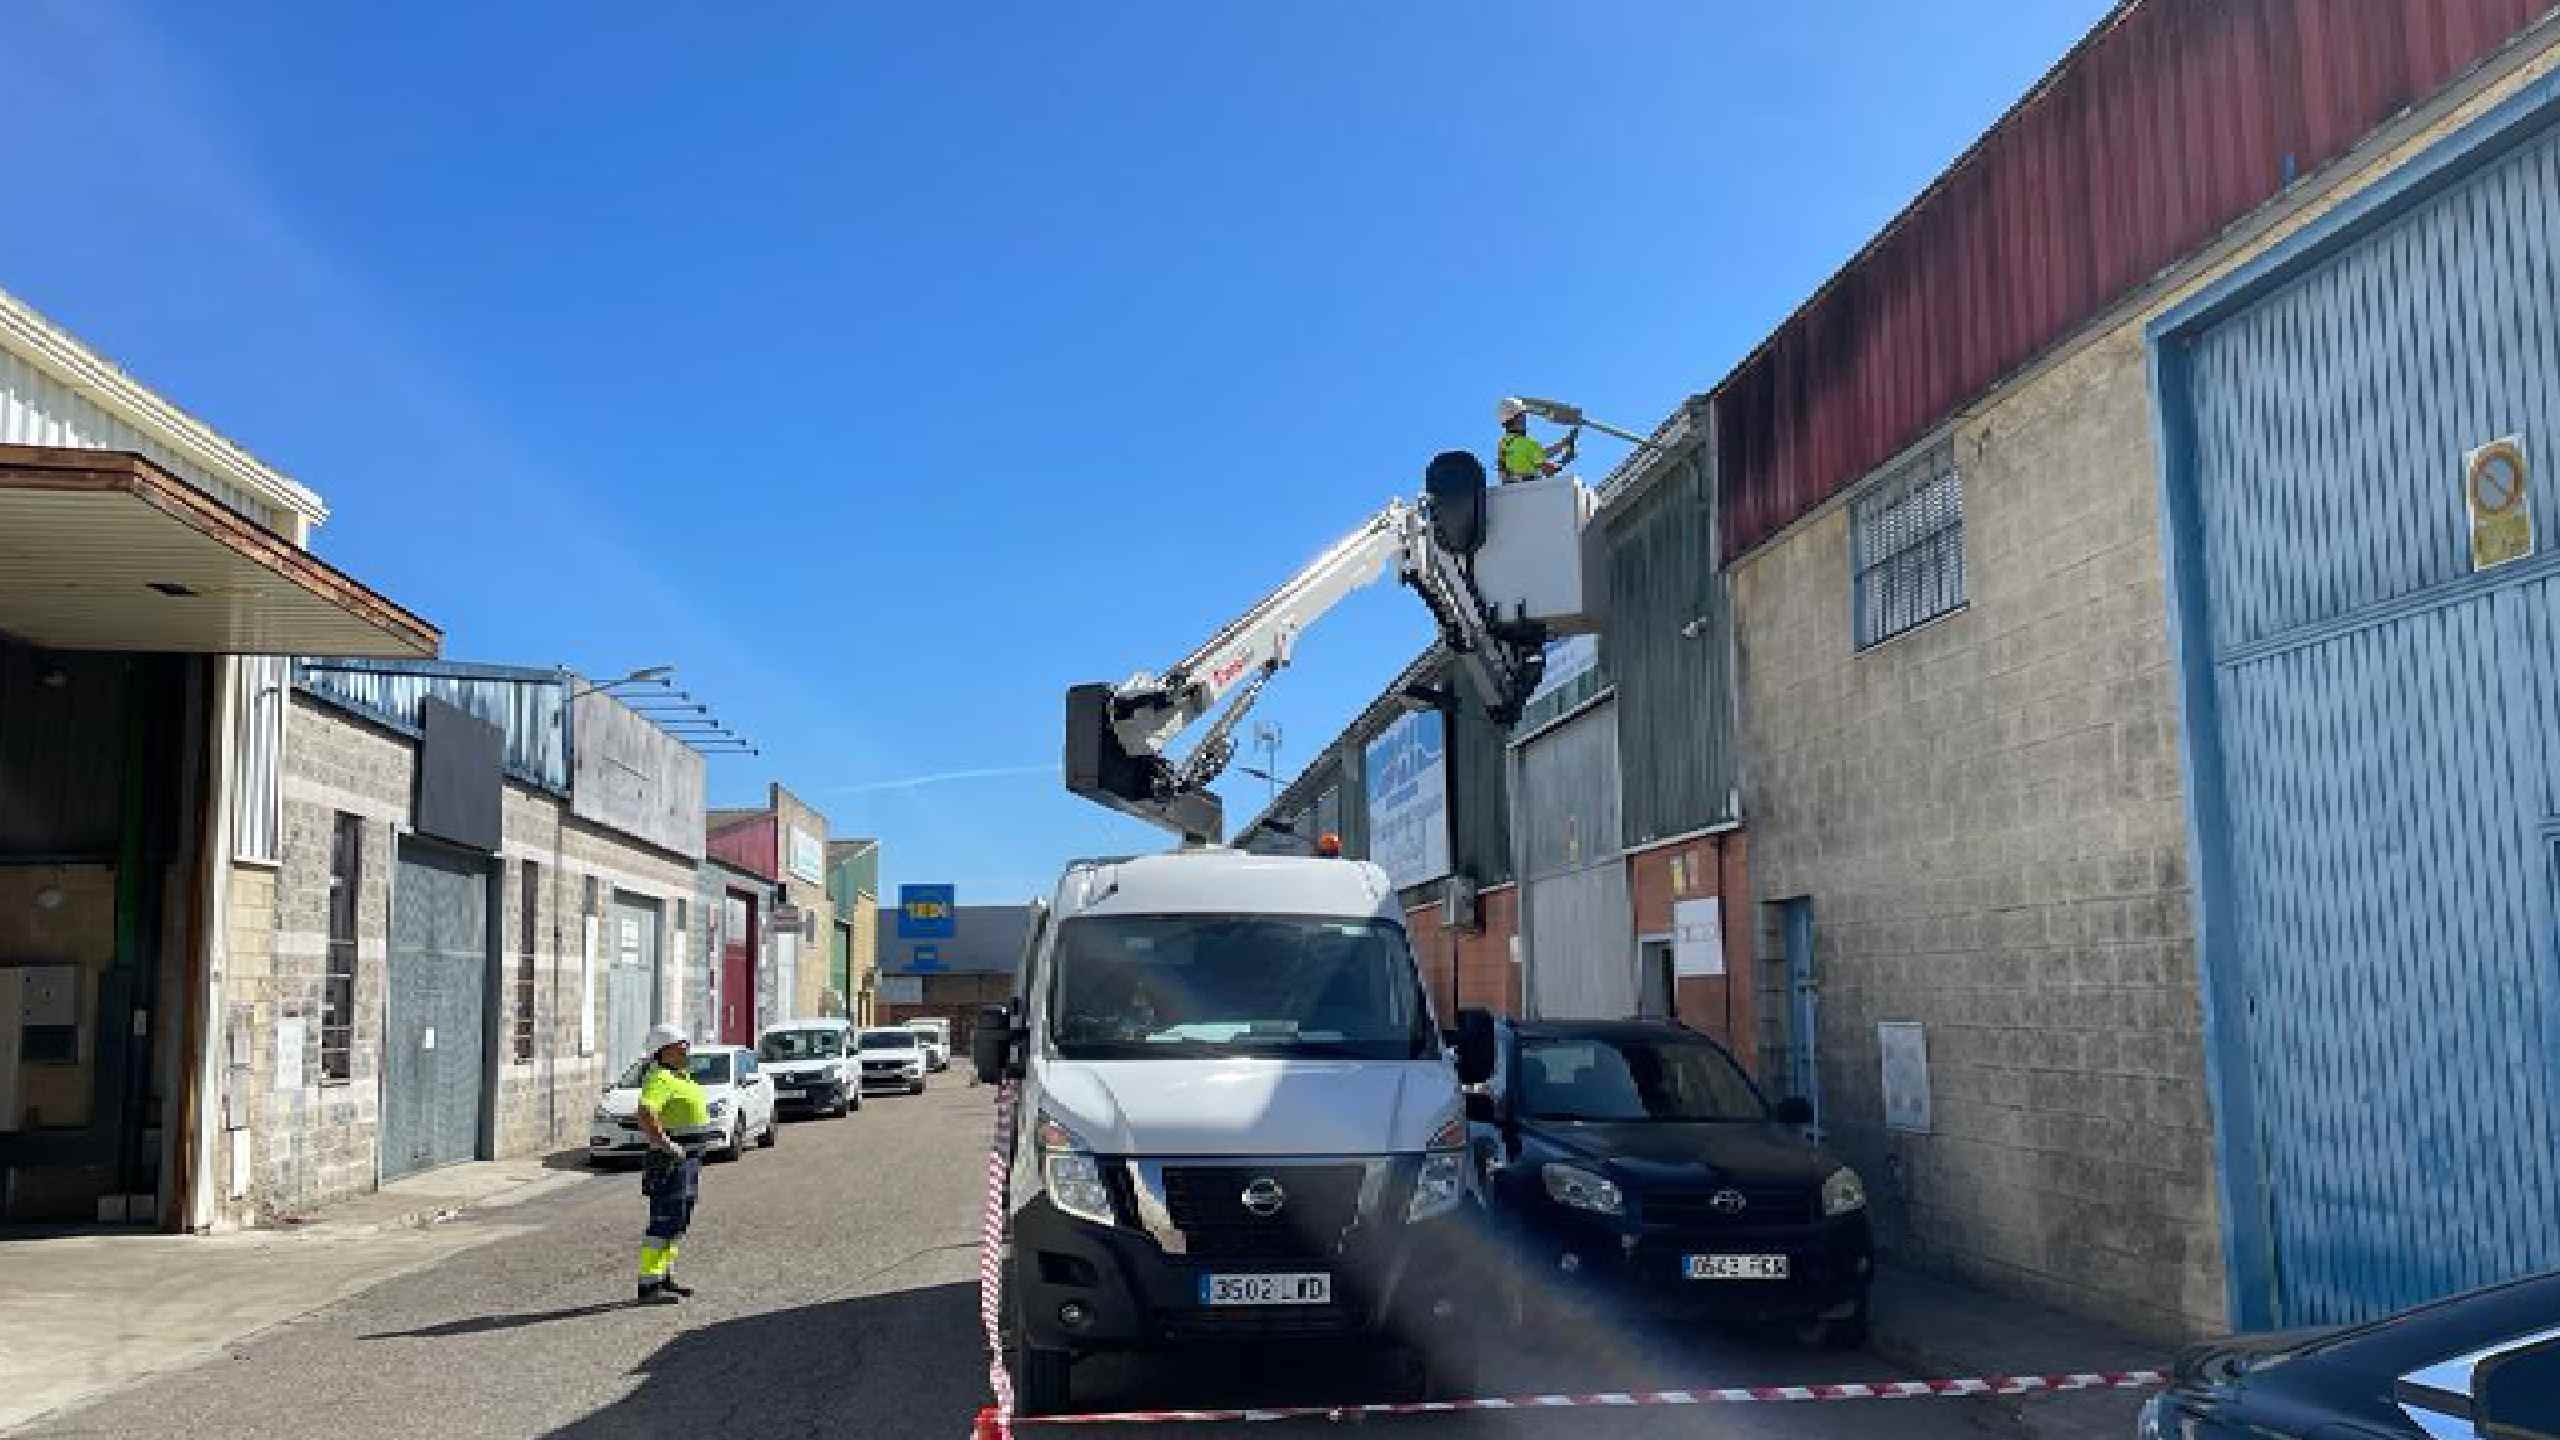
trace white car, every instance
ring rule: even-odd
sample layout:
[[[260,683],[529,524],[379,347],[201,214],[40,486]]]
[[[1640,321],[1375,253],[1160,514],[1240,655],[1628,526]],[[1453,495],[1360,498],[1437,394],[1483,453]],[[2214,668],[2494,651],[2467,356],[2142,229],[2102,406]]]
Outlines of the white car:
[[[689,1071],[704,1091],[714,1132],[707,1149],[712,1159],[736,1160],[750,1139],[768,1149],[776,1143],[774,1091],[753,1050],[734,1045],[706,1045],[691,1049]],[[648,1143],[636,1119],[641,1086],[649,1059],[634,1062],[604,1093],[591,1118],[589,1153],[591,1163],[645,1157]]]
[[[916,1033],[925,1049],[928,1071],[938,1073],[947,1070],[951,1061],[948,1019],[918,1019],[907,1022],[906,1027]]]
[[[763,1030],[756,1049],[762,1072],[771,1080],[776,1108],[787,1112],[842,1116],[861,1108],[861,1087],[853,1026],[841,1017],[782,1021]]]
[[[899,1090],[920,1095],[926,1090],[927,1054],[919,1035],[905,1027],[879,1027],[860,1031],[858,1050],[864,1089]]]

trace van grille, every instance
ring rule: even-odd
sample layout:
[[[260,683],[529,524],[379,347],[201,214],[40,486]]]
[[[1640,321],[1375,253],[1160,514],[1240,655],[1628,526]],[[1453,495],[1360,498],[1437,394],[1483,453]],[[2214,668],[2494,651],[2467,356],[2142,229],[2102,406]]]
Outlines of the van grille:
[[[1216,1166],[1166,1166],[1162,1172],[1167,1210],[1175,1227],[1184,1232],[1189,1256],[1202,1260],[1274,1262],[1327,1259],[1339,1253],[1347,1234],[1356,1223],[1365,1168],[1357,1163],[1336,1165]],[[1285,1196],[1279,1212],[1267,1217],[1254,1214],[1242,1201],[1246,1189],[1265,1177],[1279,1184]]]

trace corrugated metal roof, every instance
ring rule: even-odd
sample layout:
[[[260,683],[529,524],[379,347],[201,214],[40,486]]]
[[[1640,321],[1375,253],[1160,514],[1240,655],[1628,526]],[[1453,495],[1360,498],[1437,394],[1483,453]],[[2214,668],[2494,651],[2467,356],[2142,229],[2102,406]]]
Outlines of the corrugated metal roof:
[[[2307,174],[2344,154],[2376,127],[2483,61],[2553,8],[2539,0],[2131,0],[2108,16],[1978,142],[1735,369],[1715,391],[1717,472],[1729,560],[1751,549],[1909,445],[1968,401]]]
[[[564,673],[434,662],[378,662],[341,658],[297,660],[294,683],[311,696],[411,737],[422,734],[422,708],[427,698],[439,699],[500,728],[504,737],[504,769],[514,778],[565,796],[571,788],[567,748],[567,678]]]

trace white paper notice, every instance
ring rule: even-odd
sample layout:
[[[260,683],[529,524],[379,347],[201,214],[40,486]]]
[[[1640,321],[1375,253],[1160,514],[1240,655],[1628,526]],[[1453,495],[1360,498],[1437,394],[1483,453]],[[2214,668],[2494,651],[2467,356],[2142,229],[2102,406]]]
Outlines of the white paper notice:
[[[1696,978],[1720,976],[1726,974],[1719,898],[1679,900],[1674,904],[1674,971],[1677,978]]]

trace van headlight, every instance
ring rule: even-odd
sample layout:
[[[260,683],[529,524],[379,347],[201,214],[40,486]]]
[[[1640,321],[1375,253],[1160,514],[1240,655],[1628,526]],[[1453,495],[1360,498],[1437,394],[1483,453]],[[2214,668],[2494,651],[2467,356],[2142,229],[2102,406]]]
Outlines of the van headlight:
[[[1043,1183],[1054,1205],[1066,1214],[1098,1224],[1114,1224],[1114,1206],[1098,1160],[1070,1130],[1050,1116],[1042,1114],[1034,1133],[1034,1147],[1040,1161]]]
[[[1853,1169],[1843,1166],[1832,1173],[1825,1182],[1822,1191],[1823,1211],[1826,1217],[1836,1217],[1864,1209],[1867,1204],[1867,1197],[1860,1179]]]
[[[1595,1172],[1575,1165],[1550,1163],[1541,1166],[1541,1180],[1550,1198],[1564,1206],[1612,1216],[1623,1214],[1625,1207],[1623,1192],[1614,1182]]]
[[[1451,1117],[1432,1138],[1418,1173],[1407,1216],[1408,1223],[1434,1218],[1457,1208],[1464,1198],[1466,1178],[1466,1128],[1462,1117]]]

